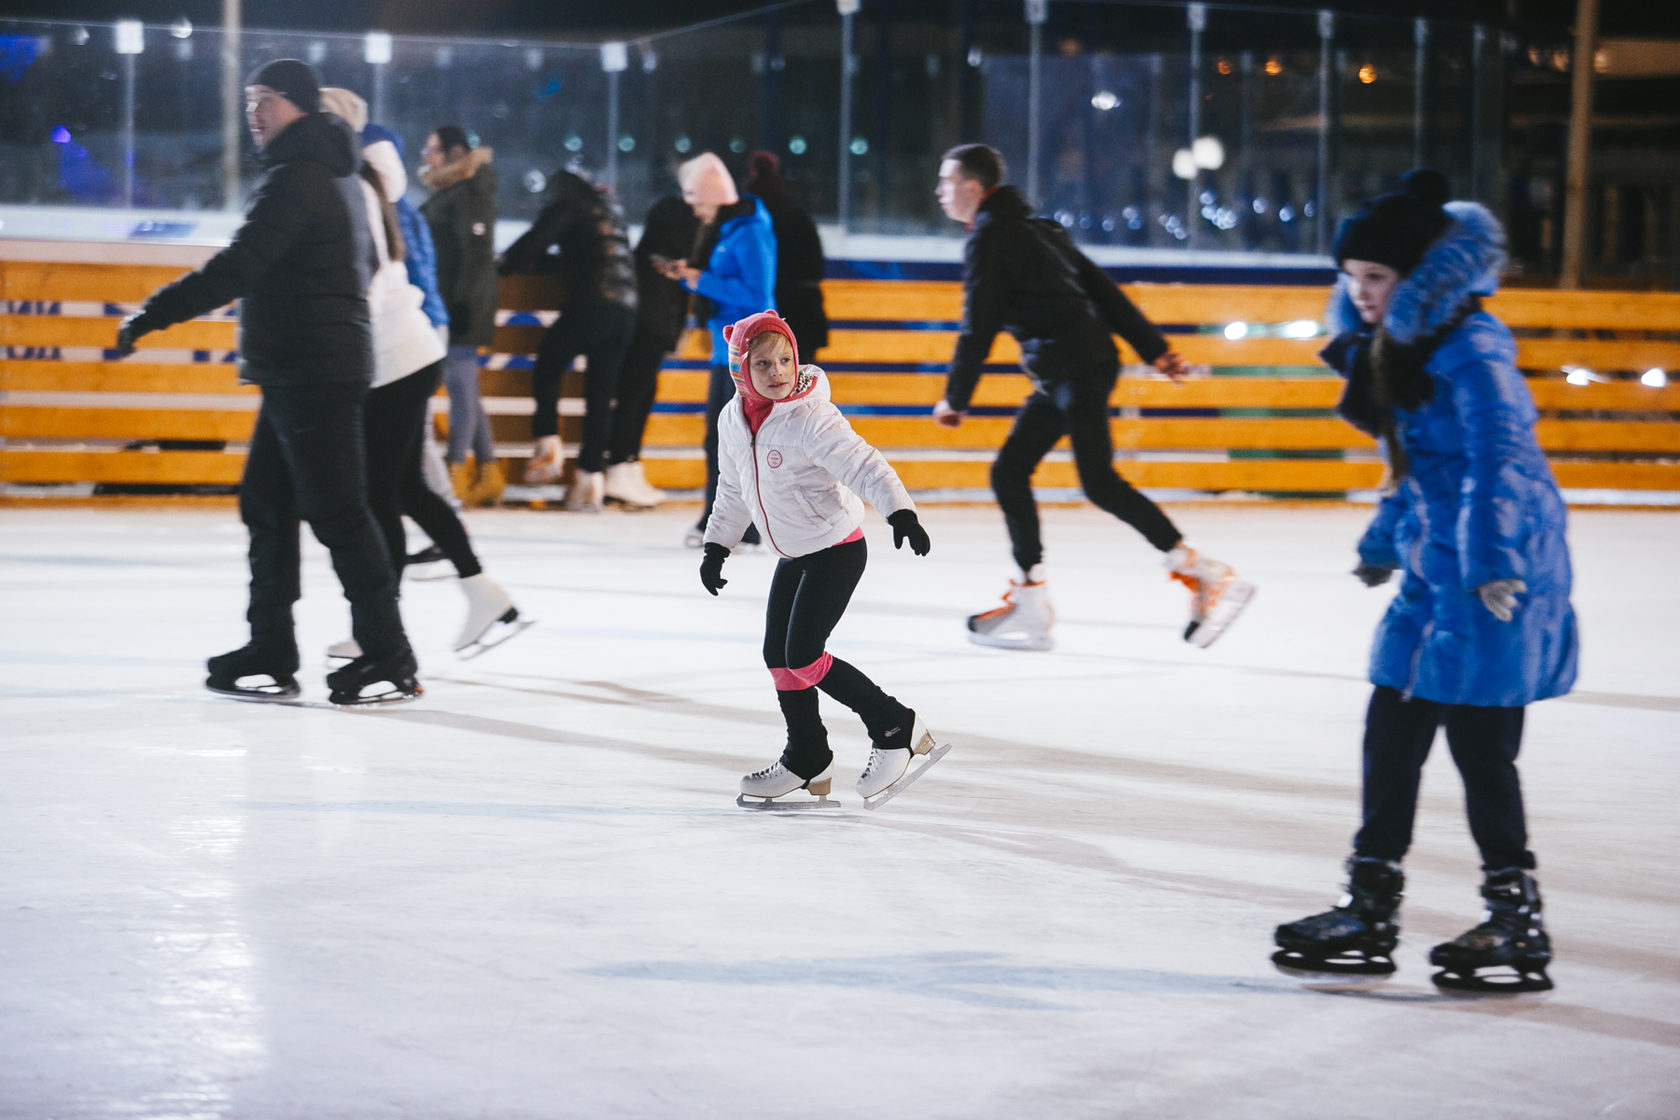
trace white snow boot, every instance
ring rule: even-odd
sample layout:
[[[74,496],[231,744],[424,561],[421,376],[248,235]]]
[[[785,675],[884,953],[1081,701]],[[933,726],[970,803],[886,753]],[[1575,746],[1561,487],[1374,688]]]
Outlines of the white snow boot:
[[[531,620],[521,620],[518,610],[505,590],[482,572],[460,580],[462,590],[467,599],[468,611],[461,630],[451,647],[463,659],[475,657],[500,644],[532,624]]]
[[[1247,604],[1255,589],[1251,582],[1238,578],[1229,565],[1216,561],[1180,544],[1166,554],[1165,562],[1171,578],[1184,584],[1192,594],[1191,617],[1183,635],[1184,639],[1201,648],[1209,647],[1228,627]]]
[[[828,795],[832,787],[834,765],[832,761],[820,774],[808,780],[798,777],[779,760],[770,766],[744,776],[741,780],[737,805],[758,809],[782,809],[836,807],[840,803],[829,800]],[[776,800],[803,789],[809,791],[816,800],[784,802]]]
[[[604,472],[576,470],[574,474],[574,479],[565,496],[564,508],[568,511],[598,513],[602,511],[604,500]]]
[[[664,493],[649,484],[643,476],[640,461],[628,461],[609,465],[605,472],[603,495],[605,500],[615,502],[631,508],[643,509],[656,507],[665,497]]]
[[[968,617],[967,625],[969,639],[978,644],[1000,648],[1028,650],[1049,650],[1054,644],[1049,632],[1055,618],[1043,573],[1043,565],[1039,564],[1023,574],[1021,580],[1011,580],[1000,607]]]
[[[565,463],[563,447],[559,435],[539,437],[524,472],[523,481],[526,486],[545,485],[558,482]]]

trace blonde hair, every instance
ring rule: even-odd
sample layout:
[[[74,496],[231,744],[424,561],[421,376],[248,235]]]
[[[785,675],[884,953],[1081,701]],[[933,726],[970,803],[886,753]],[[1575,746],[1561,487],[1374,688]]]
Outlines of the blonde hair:
[[[748,345],[747,356],[749,361],[763,351],[769,342],[774,342],[780,350],[785,350],[790,354],[794,354],[794,348],[785,335],[773,330],[767,330],[755,336]]]

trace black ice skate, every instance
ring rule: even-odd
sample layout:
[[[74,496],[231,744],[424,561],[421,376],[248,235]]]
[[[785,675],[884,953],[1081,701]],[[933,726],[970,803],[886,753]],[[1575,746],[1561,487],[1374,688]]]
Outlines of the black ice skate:
[[[1349,876],[1346,895],[1334,909],[1276,927],[1275,942],[1280,948],[1270,959],[1282,970],[1291,973],[1326,973],[1344,975],[1388,975],[1395,971],[1392,953],[1397,944],[1400,930],[1397,917],[1405,877],[1396,862],[1351,856],[1347,864]]]
[[[209,658],[206,663],[208,674],[205,686],[215,693],[243,701],[272,702],[293,700],[302,692],[295,676],[300,661],[295,647],[254,641],[236,650]],[[239,683],[250,678],[267,678],[266,683],[244,684]]]
[[[412,652],[405,650],[379,657],[363,655],[327,675],[326,682],[330,690],[329,702],[338,706],[351,706],[402,703],[418,698],[424,691],[415,676],[417,664]]]
[[[1545,969],[1551,958],[1549,938],[1543,927],[1540,895],[1533,877],[1518,867],[1488,872],[1480,892],[1487,903],[1487,919],[1475,928],[1430,950],[1430,963],[1443,970],[1431,978],[1438,987],[1453,991],[1484,993],[1512,993],[1551,990],[1553,985]],[[1481,975],[1478,970],[1488,968],[1501,970],[1490,975]]]

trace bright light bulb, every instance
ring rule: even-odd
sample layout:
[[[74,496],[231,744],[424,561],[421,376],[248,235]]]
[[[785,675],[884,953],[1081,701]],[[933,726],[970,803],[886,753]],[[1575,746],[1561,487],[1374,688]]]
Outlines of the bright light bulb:
[[[1248,324],[1241,322],[1234,322],[1227,325],[1224,329],[1224,337],[1229,340],[1236,341],[1247,337],[1249,330]]]
[[[1296,320],[1285,325],[1284,333],[1287,337],[1295,339],[1306,339],[1314,337],[1319,333],[1319,323],[1312,320]]]
[[[1660,388],[1666,386],[1666,372],[1660,368],[1653,367],[1644,372],[1640,379],[1642,384],[1654,388]]]
[[[1566,368],[1566,382],[1572,385],[1581,386],[1589,384],[1591,380],[1590,372],[1581,368]]]

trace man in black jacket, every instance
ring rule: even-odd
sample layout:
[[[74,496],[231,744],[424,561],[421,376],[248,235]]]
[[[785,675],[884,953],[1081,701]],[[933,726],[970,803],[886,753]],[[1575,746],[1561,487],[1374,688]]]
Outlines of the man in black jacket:
[[[357,171],[360,146],[347,124],[320,111],[319,75],[302,61],[285,59],[263,65],[246,82],[248,124],[267,168],[251,199],[244,222],[228,246],[197,270],[155,292],[119,330],[118,351],[130,354],[137,338],[240,299],[240,377],[263,393],[240,489],[240,514],[250,533],[250,643],[208,661],[210,689],[245,699],[288,699],[300,693],[295,677],[299,662],[291,609],[300,595],[300,520],[306,520],[328,551],[351,608],[353,635],[364,654],[327,676],[333,703],[348,704],[414,698],[416,663],[398,613],[395,570],[367,504],[361,410],[373,375],[370,324],[366,296],[375,257]],[[241,678],[269,677],[265,684],[240,685]],[[390,686],[364,697],[365,685]]]
[[[560,316],[543,338],[532,374],[534,451],[525,476],[527,484],[557,481],[564,463],[557,416],[562,376],[580,354],[585,360],[585,415],[574,480],[565,500],[568,509],[599,512],[604,498],[604,472],[613,430],[613,410],[620,369],[634,333],[637,302],[636,274],[622,211],[606,190],[563,168],[549,178],[544,204],[529,229],[502,253],[500,273],[555,273],[566,290]]]
[[[1253,590],[1227,567],[1188,548],[1166,513],[1114,471],[1109,399],[1120,372],[1119,354],[1111,335],[1118,332],[1144,359],[1176,382],[1189,374],[1188,366],[1105,273],[1077,249],[1058,222],[1034,217],[1030,203],[1017,188],[1002,185],[1003,161],[994,148],[968,143],[943,154],[937,193],[944,214],[973,231],[965,248],[963,319],[943,398],[933,409],[935,422],[955,428],[962,422],[997,332],[1007,329],[1019,342],[1023,367],[1034,383],[992,468],[991,477],[1021,574],[1004,596],[1004,606],[968,618],[969,638],[977,643],[1008,648],[1049,649],[1053,618],[1043,572],[1039,516],[1030,481],[1034,469],[1064,434],[1070,438],[1081,488],[1093,503],[1132,526],[1165,555],[1170,573],[1191,588],[1194,603],[1184,638],[1205,647],[1226,627]]]

